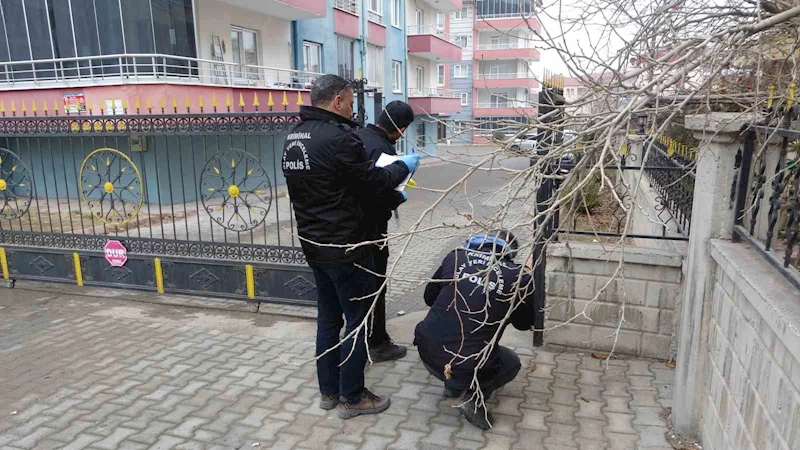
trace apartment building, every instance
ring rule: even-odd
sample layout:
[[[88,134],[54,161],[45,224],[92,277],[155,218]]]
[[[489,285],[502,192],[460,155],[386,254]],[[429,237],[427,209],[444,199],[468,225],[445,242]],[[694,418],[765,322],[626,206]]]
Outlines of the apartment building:
[[[246,98],[246,109],[253,110],[256,93],[260,95],[265,107],[271,96],[279,109],[296,110],[298,94],[307,103],[308,89],[320,70],[297,70],[293,31],[293,22],[328,16],[325,0],[81,0],[1,0],[0,5],[0,101],[7,105],[13,101],[18,105],[59,105],[68,98],[81,98],[82,105],[93,106],[91,114],[122,112],[124,104],[132,108],[138,100],[144,111],[147,101],[158,108],[161,102],[179,99],[182,111],[187,97],[190,111],[200,111],[199,98],[204,97],[208,107],[216,100],[221,108],[231,102],[236,109],[239,97]],[[88,108],[77,107],[72,114],[89,114]],[[289,105],[281,105],[284,92],[292,100]]]
[[[534,47],[534,31],[541,31],[541,25],[534,16],[535,0],[476,0],[474,4],[473,59],[473,88],[472,115],[477,125],[472,142],[482,142],[500,122],[507,123],[511,121],[524,122],[537,113],[536,104],[539,84],[535,77],[536,65],[540,59],[539,51]]]

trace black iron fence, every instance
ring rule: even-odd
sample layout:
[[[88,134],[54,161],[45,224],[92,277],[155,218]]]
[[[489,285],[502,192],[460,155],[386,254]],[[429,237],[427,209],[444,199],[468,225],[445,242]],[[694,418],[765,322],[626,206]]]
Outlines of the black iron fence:
[[[282,187],[281,146],[298,115],[288,112],[217,112],[206,114],[176,114],[67,117],[0,117],[0,260],[5,278],[26,278],[103,285],[107,284],[171,292],[206,292],[221,296],[313,303],[313,285],[306,276],[308,269],[298,242],[289,198]],[[118,268],[105,262],[104,249],[110,240],[119,240],[127,250],[130,260]]]
[[[734,240],[745,242],[755,249],[796,287],[800,289],[800,148],[800,131],[792,130],[792,121],[798,112],[789,105],[770,116],[764,123],[749,126],[746,131],[744,144],[737,156],[737,181],[734,187],[735,209]]]
[[[656,199],[659,203],[656,207],[659,211],[658,219],[663,222],[667,222],[670,218],[674,220],[680,233],[688,237],[690,229],[694,194],[695,178],[695,152],[677,143],[651,136],[645,141],[643,153],[647,155],[644,169],[652,187],[659,193]],[[670,217],[665,217],[663,213],[668,213]],[[666,236],[666,225],[663,230]]]

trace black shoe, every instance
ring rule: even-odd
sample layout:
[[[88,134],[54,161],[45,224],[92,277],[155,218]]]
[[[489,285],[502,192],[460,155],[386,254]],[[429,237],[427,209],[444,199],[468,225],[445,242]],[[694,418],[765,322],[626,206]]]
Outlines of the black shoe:
[[[322,394],[319,403],[319,407],[324,410],[331,410],[335,408],[339,403],[339,395],[328,395]]]
[[[465,392],[462,396],[460,400],[465,403],[458,408],[462,416],[466,418],[468,422],[483,430],[489,430],[492,426],[491,424],[494,420],[493,416],[487,411],[485,405],[480,407],[476,407],[476,398],[472,398],[473,396],[471,392]]]
[[[400,359],[406,356],[407,352],[407,347],[396,345],[391,341],[387,341],[385,344],[375,347],[370,348],[369,352],[373,362],[377,363],[396,360]]]
[[[464,393],[461,391],[456,389],[445,387],[442,395],[446,398],[458,398]]]

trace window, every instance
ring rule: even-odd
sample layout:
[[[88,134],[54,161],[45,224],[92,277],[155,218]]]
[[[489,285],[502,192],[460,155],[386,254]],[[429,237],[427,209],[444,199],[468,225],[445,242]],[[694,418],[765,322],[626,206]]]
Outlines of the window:
[[[444,30],[445,26],[445,17],[444,13],[437,13],[436,18],[436,23],[437,29],[442,30]]]
[[[463,64],[465,65],[454,65],[454,72],[453,77],[456,78],[465,78],[469,76],[469,65]]]
[[[489,79],[509,79],[509,70],[508,65],[493,65],[489,67]]]
[[[237,27],[232,27],[230,39],[231,41],[231,51],[233,63],[239,65],[234,69],[235,79],[239,81],[248,80],[254,80],[258,79],[259,73],[257,67],[251,67],[259,65],[257,39],[257,32],[253,30]]]
[[[369,20],[378,23],[382,23],[383,9],[382,11],[383,0],[369,0],[368,7],[368,13]]]
[[[27,61],[34,59],[89,57],[126,53],[133,54],[147,54],[158,53],[191,57],[196,57],[193,0],[0,0],[3,22],[0,27],[0,61]],[[58,63],[39,63],[35,65],[37,79],[50,78],[56,75],[69,77],[115,74],[125,71],[153,72],[152,58],[131,58],[121,61],[117,58],[98,58]],[[0,79],[34,79],[33,65],[18,64],[1,75]],[[186,72],[185,67],[193,63],[168,59],[164,62],[169,73]]]
[[[445,67],[443,64],[439,64],[438,66],[437,64],[437,85],[442,86],[446,85],[445,84]]]
[[[393,92],[398,93],[402,93],[402,63],[398,61],[392,61],[392,71],[393,85],[392,83]]]
[[[416,147],[419,149],[424,149],[425,147],[426,136],[425,135],[425,121],[420,120],[417,125]],[[413,148],[412,151],[413,154]]]
[[[367,79],[370,86],[375,86],[382,87],[384,84],[384,68],[383,49],[384,48],[372,45],[367,45]]]
[[[425,78],[425,70],[424,66],[416,66],[415,71],[416,79],[415,77],[416,85],[416,90],[418,94],[423,93],[426,87]]]
[[[504,108],[508,106],[508,98],[507,100],[508,94],[506,93],[496,93],[491,95],[491,107],[496,108]]]
[[[401,27],[401,23],[402,7],[401,0],[392,0],[392,26],[400,28]]]
[[[529,17],[533,14],[535,6],[534,0],[476,0],[475,6],[476,8],[476,15],[479,17],[491,18],[514,17]]]
[[[415,12],[415,21],[416,29],[418,34],[422,34],[424,31],[424,12],[420,9],[416,9]]]
[[[510,41],[508,36],[492,36],[490,39],[491,48],[496,49],[506,49],[510,48]]]
[[[322,73],[322,48],[321,44],[305,41],[304,40],[303,45],[304,70],[317,73]]]
[[[338,62],[337,60],[338,75],[347,80],[351,80],[355,78],[354,67],[354,40],[338,36],[337,36],[337,54]]]
[[[471,14],[471,7],[469,6],[464,6],[461,10],[457,11],[453,14],[453,19],[456,20],[466,20],[470,18]]]
[[[406,152],[406,139],[405,137],[401,137],[398,141],[395,142],[395,150],[398,155],[404,155]]]
[[[460,93],[461,105],[462,106],[468,106],[469,102],[468,98],[469,94],[467,93]]]

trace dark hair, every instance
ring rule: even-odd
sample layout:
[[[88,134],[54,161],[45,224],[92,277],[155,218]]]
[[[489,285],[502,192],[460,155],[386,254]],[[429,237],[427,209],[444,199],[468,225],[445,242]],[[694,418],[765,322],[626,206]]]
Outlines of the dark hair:
[[[410,105],[402,101],[397,100],[388,103],[377,119],[375,124],[389,132],[398,131],[402,128],[406,128],[414,121],[414,112]]]
[[[325,74],[316,79],[313,84],[310,95],[312,107],[321,104],[327,104],[334,100],[334,98],[347,88],[352,88],[351,84],[340,76],[329,74]]]

